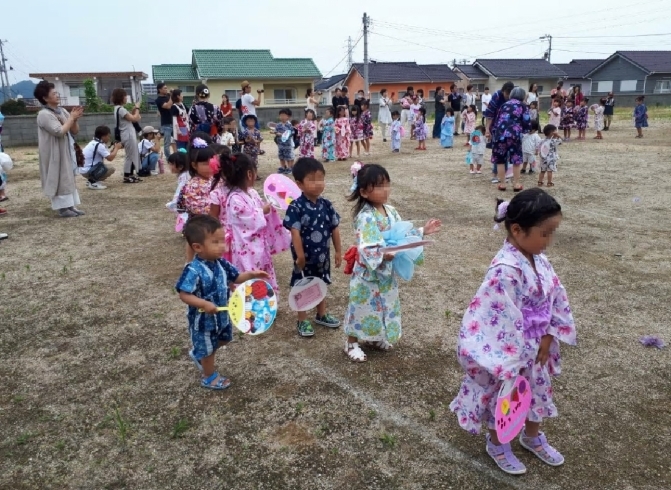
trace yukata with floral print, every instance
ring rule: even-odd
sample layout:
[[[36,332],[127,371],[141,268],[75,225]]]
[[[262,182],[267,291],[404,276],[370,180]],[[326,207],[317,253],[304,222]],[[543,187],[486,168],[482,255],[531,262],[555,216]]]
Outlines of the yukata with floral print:
[[[226,200],[226,234],[231,236],[230,249],[231,262],[239,271],[248,271],[259,270],[267,272],[270,277],[268,281],[277,293],[279,290],[271,256],[289,249],[291,241],[290,233],[285,230],[276,210],[271,207],[268,214],[264,214],[263,208],[264,204],[256,190],[249,188],[246,192],[236,188],[230,191]]]
[[[345,319],[345,332],[348,336],[353,337],[364,343],[387,342],[394,345],[402,336],[401,310],[397,278],[393,271],[392,261],[384,260],[381,248],[386,245],[382,233],[391,229],[393,224],[401,221],[401,217],[393,207],[388,205],[384,206],[387,216],[383,215],[370,204],[366,204],[357,216],[355,222],[358,258],[355,263],[350,283],[349,303]],[[422,231],[415,229],[412,234],[422,236]],[[420,256],[415,263],[422,263],[424,256]]]
[[[209,214],[210,202],[211,179],[205,179],[199,175],[195,175],[189,180],[184,185],[181,189],[177,204],[177,209],[184,210],[189,217],[196,215],[205,214]]]
[[[241,132],[241,137],[244,142],[243,147],[243,153],[247,155],[251,158],[254,163],[258,164],[258,156],[260,153],[260,144],[263,140],[261,133],[258,129],[252,128],[253,129],[246,128]]]
[[[522,101],[515,99],[511,99],[502,106],[494,123],[492,134],[492,155],[491,160],[493,164],[505,164],[506,171],[509,164],[516,165],[520,165],[523,163],[522,140],[522,135],[530,131],[530,118],[527,106],[524,105]]]
[[[306,119],[301,122],[299,129],[300,135],[300,148],[299,152],[301,157],[314,158],[316,126],[315,122],[311,120]]]
[[[335,161],[336,157],[335,146],[336,139],[335,132],[335,123],[332,116],[323,120],[322,152],[322,158],[326,161]]]
[[[346,160],[350,155],[350,146],[352,134],[348,117],[339,117],[335,122],[335,137],[336,143],[335,152],[338,160]]]
[[[494,416],[498,392],[503,381],[512,379],[521,374],[529,381],[532,395],[531,406],[527,419],[531,422],[541,422],[544,418],[557,417],[557,410],[554,404],[551,378],[561,374],[559,342],[576,345],[576,330],[566,292],[545,254],[533,255],[535,268],[521,252],[507,240],[489,267],[484,281],[467,309],[460,329],[457,352],[459,362],[466,373],[458,395],[450,405],[450,410],[456,413],[461,427],[474,434],[479,433],[483,422],[491,429],[495,429]],[[547,364],[536,363],[536,359],[543,335],[553,336]]]

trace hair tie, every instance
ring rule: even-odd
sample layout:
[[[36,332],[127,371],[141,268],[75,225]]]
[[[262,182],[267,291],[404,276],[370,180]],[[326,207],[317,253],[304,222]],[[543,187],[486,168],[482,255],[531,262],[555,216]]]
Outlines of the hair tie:
[[[237,161],[237,157],[235,155],[231,155],[229,158],[232,162],[236,162]]]
[[[201,138],[194,138],[191,146],[197,149],[203,149],[208,147],[208,145],[206,141]]]
[[[498,205],[497,210],[497,219],[503,219],[506,217],[507,211],[509,205],[509,201],[503,201]],[[498,222],[494,226],[494,230],[499,230],[500,227]]]
[[[355,192],[357,190],[358,186],[358,172],[363,168],[363,164],[362,163],[357,161],[358,162],[354,162],[350,168],[350,171],[352,175],[353,179],[353,183],[350,189],[351,192]]]
[[[184,148],[180,148],[178,151],[179,153],[183,153],[186,154],[187,152],[188,151]]]

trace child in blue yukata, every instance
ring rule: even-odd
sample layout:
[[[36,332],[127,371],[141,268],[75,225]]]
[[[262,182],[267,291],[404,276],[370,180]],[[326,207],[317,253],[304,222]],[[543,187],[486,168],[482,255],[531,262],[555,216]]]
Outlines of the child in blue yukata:
[[[279,174],[290,174],[294,164],[295,155],[294,150],[293,133],[294,129],[290,121],[292,114],[291,109],[281,109],[279,112],[280,123],[277,124],[274,131],[275,135],[275,140],[278,146],[278,157],[280,161],[280,166],[277,171]],[[288,130],[291,136],[285,139],[283,136]]]
[[[206,389],[215,390],[224,390],[230,386],[230,380],[216,372],[214,363],[216,349],[232,340],[232,327],[228,312],[218,311],[218,307],[228,306],[231,285],[243,283],[252,279],[269,279],[268,273],[261,271],[250,271],[241,273],[227,261],[221,258],[225,250],[225,242],[224,231],[218,219],[208,215],[197,215],[190,218],[184,228],[184,236],[195,254],[194,260],[186,265],[176,286],[181,300],[188,305],[187,317],[192,345],[189,355],[201,373],[201,386]]]
[[[335,250],[335,267],[339,268],[342,261],[342,251],[339,227],[340,219],[331,202],[322,196],[325,186],[325,169],[322,163],[313,158],[299,158],[293,168],[293,176],[302,193],[300,197],[292,202],[287,209],[283,224],[291,232],[292,240],[291,250],[295,266],[291,278],[292,287],[304,277],[318,277],[327,284],[331,284],[330,267],[330,243],[332,239]],[[317,306],[315,323],[330,328],[339,328],[340,321],[326,312],[326,299]],[[298,312],[297,330],[301,337],[310,337],[314,335],[314,330],[306,311]]]

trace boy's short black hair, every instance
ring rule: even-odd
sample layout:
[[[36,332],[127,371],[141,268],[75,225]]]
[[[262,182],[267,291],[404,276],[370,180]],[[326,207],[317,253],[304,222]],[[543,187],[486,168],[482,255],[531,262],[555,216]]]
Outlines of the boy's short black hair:
[[[208,215],[196,215],[189,218],[184,228],[183,233],[189,245],[198,244],[203,244],[208,235],[212,234],[222,227],[221,223],[218,219]]]
[[[106,136],[110,134],[111,132],[110,128],[108,126],[102,125],[103,126],[98,126],[95,130],[94,137],[97,139],[101,139]]]
[[[396,110],[395,110],[393,111],[392,111],[391,115],[393,116],[391,117],[395,116],[399,116],[400,118],[400,112]]]
[[[530,123],[531,132],[532,131],[538,131],[540,130],[540,126],[538,121],[534,120]]]
[[[555,125],[549,124],[543,128],[543,132],[546,137],[551,135],[552,134],[557,131],[557,127]]]
[[[156,85],[157,91],[162,89],[162,88],[166,86],[166,83],[162,82],[160,82]]]
[[[306,177],[310,174],[320,171],[325,175],[325,169],[322,163],[317,160],[313,158],[304,157],[297,160],[293,167],[292,173],[295,180],[299,182],[303,182]]]
[[[280,109],[279,114],[282,115],[282,114],[286,115],[290,117],[292,116],[292,112],[291,110],[287,108],[282,108],[284,109]]]
[[[299,121],[295,119],[291,120],[292,127],[293,126],[294,126],[300,123],[299,122]]]

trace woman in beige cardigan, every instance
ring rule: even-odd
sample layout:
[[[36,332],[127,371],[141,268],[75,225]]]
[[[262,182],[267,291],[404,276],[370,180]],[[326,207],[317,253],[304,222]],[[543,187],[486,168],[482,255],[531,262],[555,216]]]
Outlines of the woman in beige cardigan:
[[[42,80],[35,88],[34,95],[45,107],[37,115],[40,175],[43,193],[51,199],[52,209],[58,211],[60,217],[75,217],[86,214],[77,208],[80,202],[75,183],[75,174],[77,169],[73,135],[79,133],[78,120],[82,115],[83,111],[82,107],[75,107],[70,114],[59,106],[59,94],[55,91],[54,84]]]

